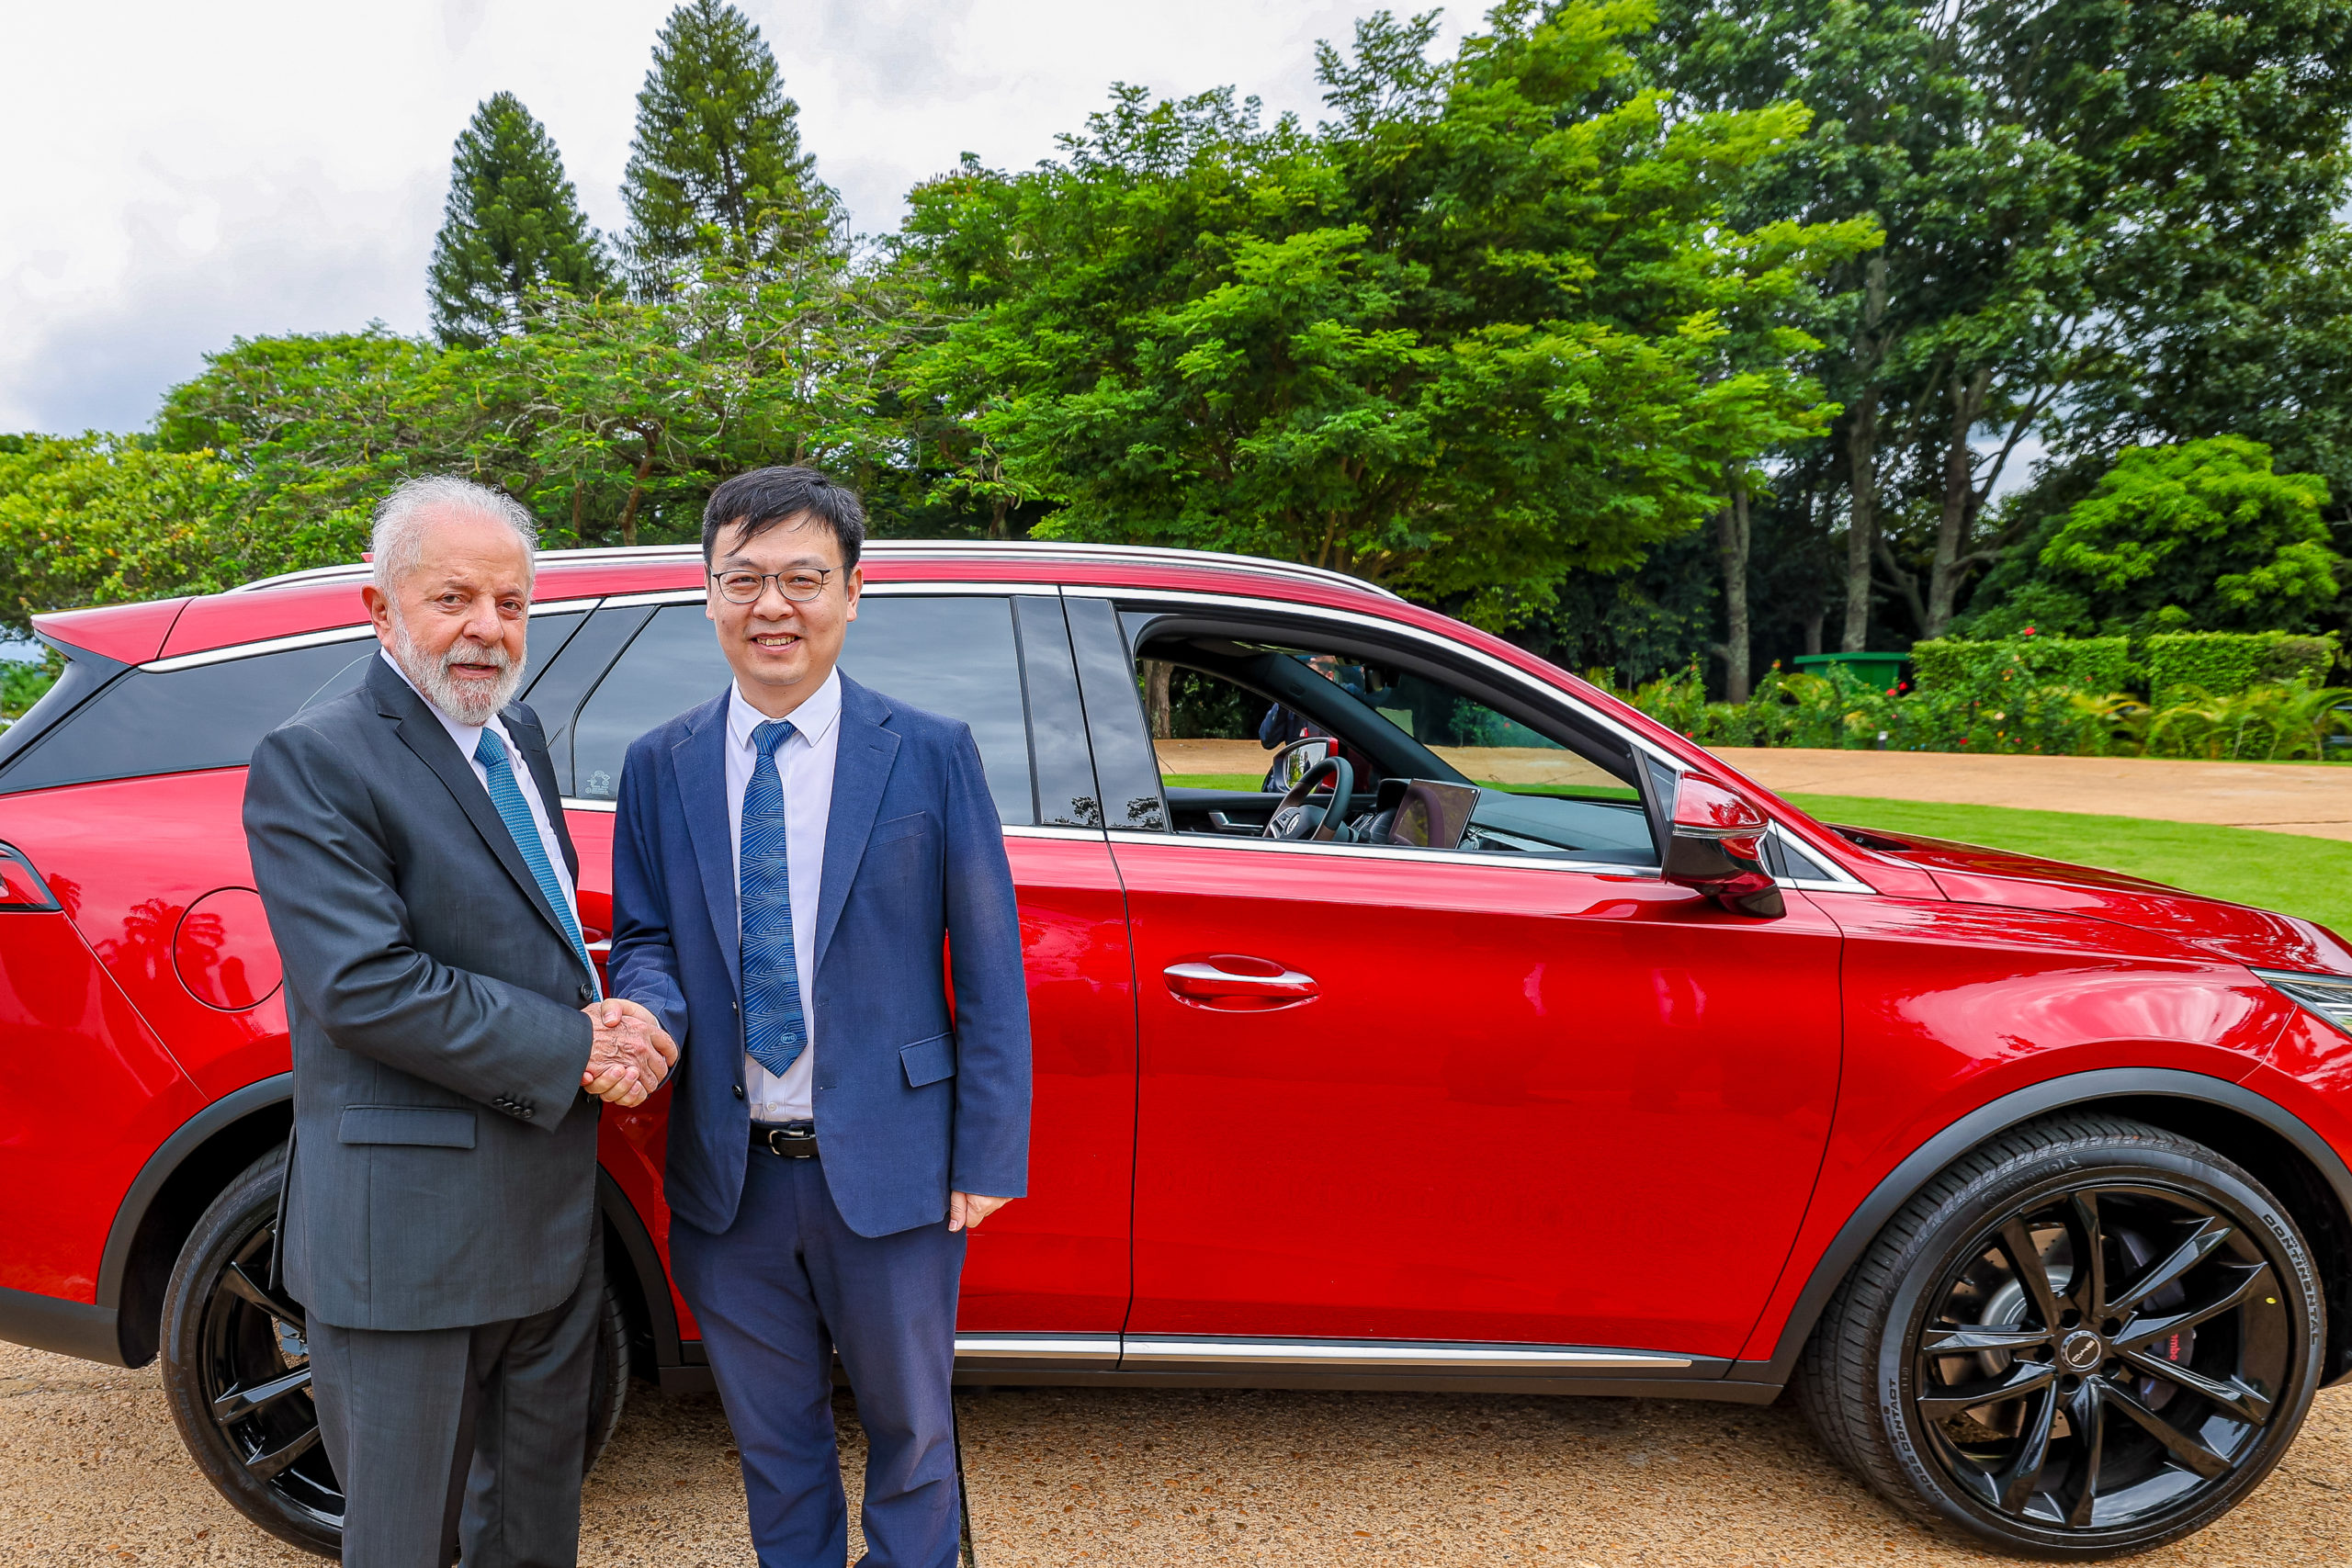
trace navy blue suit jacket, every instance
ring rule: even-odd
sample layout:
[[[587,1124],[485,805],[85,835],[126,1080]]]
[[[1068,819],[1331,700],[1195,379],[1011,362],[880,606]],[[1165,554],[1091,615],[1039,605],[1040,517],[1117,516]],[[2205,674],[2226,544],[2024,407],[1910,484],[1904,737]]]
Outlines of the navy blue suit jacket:
[[[944,1220],[950,1190],[1011,1198],[1025,1195],[1031,1083],[1029,1024],[1017,907],[1001,826],[967,725],[895,703],[845,677],[813,961],[814,1104],[824,1175],[842,1217],[860,1235],[882,1235]],[[681,1047],[669,1118],[665,1193],[673,1215],[710,1234],[728,1230],[739,1207],[748,1154],[737,887],[726,788],[727,693],[638,739],[628,749],[619,788],[614,850],[615,926],[610,960],[612,990],[652,1010]]]

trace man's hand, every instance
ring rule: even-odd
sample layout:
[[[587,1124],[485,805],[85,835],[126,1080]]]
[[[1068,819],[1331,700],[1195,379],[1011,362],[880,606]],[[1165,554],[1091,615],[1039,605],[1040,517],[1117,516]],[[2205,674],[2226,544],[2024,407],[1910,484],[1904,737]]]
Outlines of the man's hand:
[[[601,1099],[625,1108],[638,1105],[659,1088],[678,1058],[677,1047],[648,1010],[631,1000],[613,997],[582,1009],[594,1026],[591,1055],[582,1075],[582,1089]]]
[[[948,1221],[949,1232],[975,1229],[989,1216],[1012,1200],[1005,1198],[954,1191],[951,1195]]]

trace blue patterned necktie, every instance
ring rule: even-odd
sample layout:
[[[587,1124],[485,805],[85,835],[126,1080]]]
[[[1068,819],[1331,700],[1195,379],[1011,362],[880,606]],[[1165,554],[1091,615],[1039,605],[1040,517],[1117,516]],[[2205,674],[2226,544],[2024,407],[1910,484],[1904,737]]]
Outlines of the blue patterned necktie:
[[[774,753],[795,730],[788,720],[768,720],[753,728],[752,738],[757,753],[742,801],[739,853],[740,945],[746,1052],[770,1074],[781,1077],[806,1048],[808,1034],[797,973],[791,917],[786,822],[783,786]]]
[[[474,756],[484,771],[488,791],[497,812],[552,909],[557,912],[563,931],[598,998],[605,993],[585,949],[577,921],[548,860],[543,839],[517,784],[504,745],[487,727],[481,732]]]

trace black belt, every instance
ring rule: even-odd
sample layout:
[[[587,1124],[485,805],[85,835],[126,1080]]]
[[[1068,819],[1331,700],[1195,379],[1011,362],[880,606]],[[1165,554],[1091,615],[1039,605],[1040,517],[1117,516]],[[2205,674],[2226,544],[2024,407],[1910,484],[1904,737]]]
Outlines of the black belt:
[[[820,1153],[812,1120],[800,1119],[778,1122],[752,1122],[750,1126],[750,1145],[752,1149],[765,1151],[786,1158],[816,1158]]]

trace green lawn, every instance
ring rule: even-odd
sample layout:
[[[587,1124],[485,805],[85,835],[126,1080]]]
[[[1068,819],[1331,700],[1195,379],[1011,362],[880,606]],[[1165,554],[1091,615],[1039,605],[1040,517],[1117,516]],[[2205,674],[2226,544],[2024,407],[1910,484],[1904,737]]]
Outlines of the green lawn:
[[[1962,840],[2130,873],[2198,892],[2313,919],[2339,931],[2352,932],[2352,842],[2234,828],[2143,820],[2132,818],[1819,795],[1792,795],[1790,799],[1822,820]],[[1170,775],[1165,782],[1178,786],[1250,790],[1260,782],[1254,775]]]
[[[2312,919],[2338,931],[2352,931],[2352,843],[2252,829],[2106,816],[1818,795],[1792,795],[1786,797],[1822,820],[1956,840],[2126,872],[2194,891]]]

